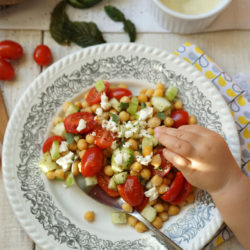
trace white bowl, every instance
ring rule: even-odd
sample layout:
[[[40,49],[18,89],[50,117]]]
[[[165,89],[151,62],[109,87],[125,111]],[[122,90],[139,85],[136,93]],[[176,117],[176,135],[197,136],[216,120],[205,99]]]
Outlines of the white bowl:
[[[180,33],[185,34],[198,32],[203,30],[212,23],[219,14],[230,4],[231,0],[221,0],[221,3],[215,8],[207,12],[202,14],[192,15],[183,14],[172,10],[166,6],[159,0],[148,0],[148,10],[159,25],[168,30],[175,33]]]

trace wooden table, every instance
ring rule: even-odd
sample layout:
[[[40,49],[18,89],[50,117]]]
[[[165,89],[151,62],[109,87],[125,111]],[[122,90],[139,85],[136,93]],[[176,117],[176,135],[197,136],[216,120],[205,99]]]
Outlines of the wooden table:
[[[217,32],[189,35],[180,35],[163,33],[142,33],[138,34],[137,43],[145,44],[167,50],[171,52],[184,42],[188,41],[197,44],[205,51],[224,69],[231,75],[241,72],[246,72],[249,70],[250,54],[250,31],[229,31],[225,32]],[[81,49],[78,46],[64,47],[57,44],[50,36],[49,32],[45,31],[30,31],[0,30],[0,40],[10,39],[17,41],[23,46],[24,54],[20,60],[13,62],[16,74],[15,80],[7,82],[0,82],[0,86],[3,93],[9,116],[10,116],[18,100],[31,83],[44,69],[35,64],[32,57],[34,48],[39,44],[43,43],[49,46],[53,53],[54,62],[72,52]],[[2,174],[0,171],[0,250],[28,250],[39,249],[27,235],[15,218],[7,199],[4,190],[2,178]],[[122,33],[104,33],[105,39],[109,42],[128,42],[127,36]],[[218,249],[226,249],[235,250],[242,249],[234,237],[233,239],[221,245]],[[0,127],[1,125],[1,116],[0,118]]]

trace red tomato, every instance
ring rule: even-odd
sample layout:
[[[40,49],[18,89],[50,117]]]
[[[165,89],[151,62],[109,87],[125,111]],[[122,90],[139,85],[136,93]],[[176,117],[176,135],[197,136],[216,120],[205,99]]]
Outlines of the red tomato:
[[[0,42],[0,57],[11,60],[17,59],[21,57],[23,53],[23,49],[21,45],[13,41],[9,40],[5,40]]]
[[[124,191],[124,184],[121,184],[117,185],[117,187],[119,194],[126,203],[130,203],[129,202],[126,197]]]
[[[142,185],[137,176],[129,176],[124,184],[120,185],[123,187],[118,188],[118,191],[121,196],[125,198],[124,200],[132,206],[137,206],[141,204],[144,198],[144,189]],[[121,194],[120,191],[120,190],[122,190]]]
[[[81,163],[81,172],[84,177],[90,177],[96,175],[102,168],[104,164],[104,154],[102,150],[97,147],[95,147],[87,149],[82,158]]]
[[[168,202],[171,202],[177,198],[177,197],[180,193],[183,187],[184,182],[184,178],[181,172],[177,172],[175,178],[171,184],[171,185],[167,191],[161,196],[161,200],[162,199]]]
[[[187,111],[180,109],[178,110],[176,110],[172,111],[170,116],[173,120],[174,122],[173,127],[176,128],[180,127],[180,126],[188,124],[188,122],[189,116]]]
[[[68,116],[64,119],[64,123],[65,129],[67,133],[78,134],[80,134],[85,133],[90,131],[95,127],[96,123],[95,119],[94,121],[94,117],[91,113],[85,112],[77,112]],[[81,119],[85,120],[86,124],[86,128],[80,131],[77,131],[77,129],[79,122]]]
[[[184,180],[184,184],[182,189],[180,193],[171,203],[175,205],[182,203],[188,196],[191,191],[192,187],[192,186],[185,178]]]
[[[130,90],[123,88],[117,88],[110,90],[108,97],[111,99],[111,98],[115,98],[119,100],[124,96],[131,96],[132,94]]]
[[[0,58],[0,80],[11,80],[14,76],[14,70],[11,64],[4,59],[2,58]]]
[[[90,104],[96,104],[101,102],[101,96],[104,92],[107,95],[109,91],[110,87],[109,83],[107,82],[105,82],[106,88],[105,87],[104,91],[98,92],[96,88],[95,87],[91,88],[86,98],[86,101]]]
[[[60,142],[58,143],[60,144],[63,140],[64,142],[64,138],[63,138],[60,136],[52,136],[50,137],[44,142],[42,150],[43,150],[43,153],[45,153],[50,150],[51,147],[53,142],[56,141]]]
[[[36,63],[41,66],[46,66],[50,64],[52,60],[52,55],[51,51],[49,47],[45,45],[38,45],[35,49],[33,55],[33,57]]]
[[[94,137],[94,141],[97,146],[103,149],[110,147],[115,139],[114,135],[108,130],[104,129],[100,126],[97,126],[94,130],[94,132],[97,134]]]
[[[143,200],[141,204],[135,207],[136,210],[140,212],[145,208],[149,201],[149,198],[145,196],[144,196]]]
[[[118,197],[119,195],[120,194],[116,191],[112,189],[109,189],[108,186],[110,179],[110,177],[106,175],[105,175],[103,171],[101,171],[95,176],[97,177],[97,181],[99,185],[107,194],[108,195],[111,197]]]

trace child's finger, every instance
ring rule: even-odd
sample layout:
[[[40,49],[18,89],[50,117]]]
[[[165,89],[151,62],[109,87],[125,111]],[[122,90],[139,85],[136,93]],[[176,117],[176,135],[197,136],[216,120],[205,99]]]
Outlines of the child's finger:
[[[190,161],[187,159],[178,154],[167,149],[164,149],[163,152],[164,157],[169,161],[177,168],[181,171],[185,170],[190,164]]]

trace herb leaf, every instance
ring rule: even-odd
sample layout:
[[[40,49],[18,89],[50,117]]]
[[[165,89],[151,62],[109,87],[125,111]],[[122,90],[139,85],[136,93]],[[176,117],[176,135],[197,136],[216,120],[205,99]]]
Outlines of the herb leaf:
[[[102,1],[103,0],[67,0],[68,4],[70,4],[72,7],[77,8],[83,9],[85,8],[89,8],[93,6]]]
[[[106,13],[113,21],[118,22],[125,22],[125,20],[126,20],[124,15],[120,10],[113,6],[109,5],[107,6],[105,6],[104,9]]]
[[[112,118],[112,121],[118,124],[119,122],[119,116],[111,112],[109,112],[109,114]]]
[[[141,109],[142,109],[146,108],[146,106],[145,102],[142,102],[141,105]]]
[[[165,114],[162,112],[158,112],[157,114],[157,118],[158,116],[161,120],[165,120],[166,118]]]
[[[135,26],[130,20],[126,20],[124,23],[124,31],[127,32],[130,38],[130,42],[134,42],[136,39],[136,30]]]
[[[120,103],[121,110],[122,109],[127,109],[129,107],[129,103]]]
[[[72,144],[74,140],[74,136],[76,136],[74,134],[66,133],[65,132],[65,137],[68,145]]]

